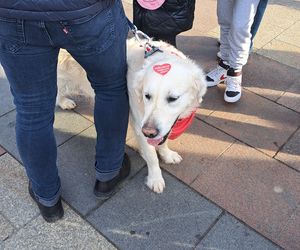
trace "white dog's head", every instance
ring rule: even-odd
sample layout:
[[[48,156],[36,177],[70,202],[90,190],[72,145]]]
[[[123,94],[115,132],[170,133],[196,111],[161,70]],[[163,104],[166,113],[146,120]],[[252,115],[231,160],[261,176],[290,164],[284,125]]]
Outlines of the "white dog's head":
[[[142,69],[136,75],[139,88],[135,90],[140,99],[140,101],[144,103],[144,116],[141,124],[143,133],[147,138],[148,143],[155,146],[165,140],[174,124],[178,118],[184,118],[189,116],[199,105],[202,101],[202,98],[206,91],[206,83],[203,71],[193,62],[189,59],[185,58],[180,58],[173,55],[163,57],[159,60],[151,63],[151,60],[147,61]]]

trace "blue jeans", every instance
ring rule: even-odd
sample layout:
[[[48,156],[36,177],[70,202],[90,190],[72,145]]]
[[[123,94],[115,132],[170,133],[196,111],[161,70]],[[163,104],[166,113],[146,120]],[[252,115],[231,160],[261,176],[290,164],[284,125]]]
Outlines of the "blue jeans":
[[[112,6],[93,15],[74,20],[55,22],[34,21],[0,18],[0,61],[8,78],[16,107],[16,130],[17,146],[35,195],[44,206],[51,206],[56,203],[60,195],[60,182],[57,166],[57,148],[53,130],[54,114],[57,90],[57,67],[58,55],[60,48],[65,48],[87,72],[87,76],[95,93],[94,119],[97,133],[96,154],[96,178],[103,181],[110,179],[117,175],[122,164],[125,147],[129,108],[126,79],[127,66],[126,61],[126,39],[128,31],[128,27],[121,1],[117,0]]]
[[[252,36],[251,38],[251,42],[250,51],[252,48],[253,44],[253,40],[257,32],[263,17],[266,7],[268,3],[268,0],[260,0],[259,5],[258,3],[257,9],[252,26],[251,27],[251,32]]]

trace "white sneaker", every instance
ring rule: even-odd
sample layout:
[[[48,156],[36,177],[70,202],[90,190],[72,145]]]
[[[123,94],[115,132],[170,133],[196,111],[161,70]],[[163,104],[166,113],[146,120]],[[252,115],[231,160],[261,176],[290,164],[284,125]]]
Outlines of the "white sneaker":
[[[220,83],[225,81],[227,76],[227,71],[229,67],[228,65],[224,64],[224,62],[222,61],[220,61],[218,67],[214,69],[211,71],[206,75],[207,87],[212,87],[217,85]]]
[[[242,89],[241,87],[242,79],[242,74],[241,74],[237,76],[228,76],[227,74],[227,78],[225,82],[226,83],[226,87],[224,95],[224,100],[229,103],[234,103],[238,101],[241,97],[241,93]]]

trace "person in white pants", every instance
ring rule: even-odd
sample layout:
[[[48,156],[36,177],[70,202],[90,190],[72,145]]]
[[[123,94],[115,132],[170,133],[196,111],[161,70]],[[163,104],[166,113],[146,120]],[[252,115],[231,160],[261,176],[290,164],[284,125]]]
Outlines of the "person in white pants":
[[[247,63],[251,42],[251,28],[257,8],[258,4],[260,0],[217,0],[217,8],[218,22],[220,26],[220,59],[218,66],[207,74],[206,78],[208,87],[215,86],[224,81],[226,85],[224,96],[224,101],[231,103],[237,102],[241,98],[242,67]]]

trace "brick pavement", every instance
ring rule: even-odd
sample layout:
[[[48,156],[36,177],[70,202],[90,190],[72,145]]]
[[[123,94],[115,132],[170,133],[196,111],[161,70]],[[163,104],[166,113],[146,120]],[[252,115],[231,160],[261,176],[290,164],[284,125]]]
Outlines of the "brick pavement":
[[[300,6],[299,1],[287,0],[270,0],[262,26],[255,40],[255,48],[244,71],[244,89],[241,101],[234,105],[226,105],[222,98],[224,85],[209,89],[202,106],[197,113],[197,117],[188,131],[179,139],[171,143],[172,148],[180,152],[184,159],[179,166],[162,165],[167,184],[166,191],[160,195],[150,192],[142,182],[146,173],[145,162],[133,149],[136,144],[129,129],[127,140],[127,151],[132,162],[133,170],[129,178],[119,188],[117,193],[105,202],[95,199],[92,193],[94,179],[93,156],[96,136],[92,116],[92,100],[81,99],[76,110],[67,112],[57,109],[55,127],[58,149],[58,164],[63,187],[63,195],[66,217],[58,223],[50,225],[44,222],[26,191],[27,181],[16,147],[14,131],[15,123],[15,110],[5,76],[0,72],[0,186],[0,249],[199,249],[300,249],[300,127],[300,59]],[[178,38],[178,46],[206,70],[214,66],[217,49],[216,42],[218,30],[215,12],[216,0],[197,1],[195,26],[192,30],[184,33]],[[123,0],[127,14],[131,19],[131,0]]]

